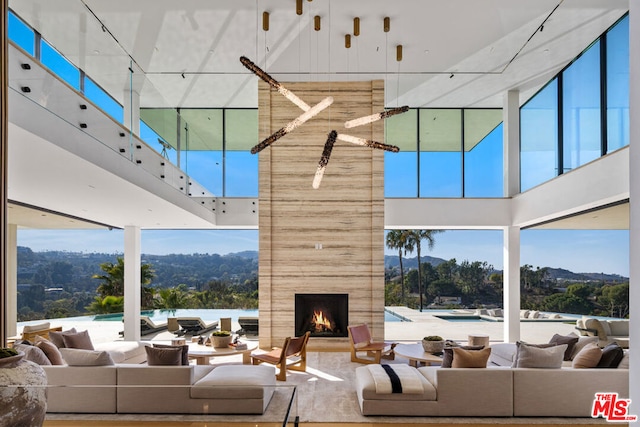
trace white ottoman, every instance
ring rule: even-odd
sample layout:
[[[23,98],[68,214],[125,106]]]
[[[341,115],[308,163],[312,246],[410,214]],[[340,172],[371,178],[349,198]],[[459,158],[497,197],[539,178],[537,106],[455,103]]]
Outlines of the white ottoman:
[[[275,373],[275,367],[268,365],[226,365],[217,367],[201,379],[191,386],[190,397],[194,399],[212,399],[216,401],[215,405],[210,405],[208,412],[212,414],[263,414],[267,407],[274,393],[276,384]]]

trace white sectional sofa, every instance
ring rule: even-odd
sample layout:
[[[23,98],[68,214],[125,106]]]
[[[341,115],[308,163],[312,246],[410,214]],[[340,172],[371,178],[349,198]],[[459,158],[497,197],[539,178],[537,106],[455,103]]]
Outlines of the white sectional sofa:
[[[515,416],[560,417],[590,417],[595,392],[617,392],[621,398],[629,398],[628,388],[629,378],[628,369],[573,369],[569,368],[549,369],[496,367],[492,368],[443,368],[432,366],[416,368],[423,378],[424,394],[377,394],[374,380],[367,366],[356,368],[356,386],[358,401],[363,415],[406,416],[478,416],[501,417]]]
[[[275,367],[265,365],[242,365],[204,366],[193,365],[183,366],[111,365],[105,366],[55,366],[43,366],[48,378],[48,400],[47,413],[127,413],[218,414],[263,414],[275,392]]]

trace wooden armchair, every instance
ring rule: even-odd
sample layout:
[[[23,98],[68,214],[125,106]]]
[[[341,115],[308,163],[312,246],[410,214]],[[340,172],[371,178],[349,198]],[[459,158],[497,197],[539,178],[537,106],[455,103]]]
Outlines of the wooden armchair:
[[[398,343],[381,342],[373,341],[370,331],[367,324],[361,324],[347,327],[350,341],[351,361],[368,364],[379,364],[382,358],[393,360],[395,356],[393,350]],[[362,352],[366,352],[367,357],[357,356]]]
[[[279,369],[276,375],[276,379],[280,381],[286,381],[286,369],[298,371],[306,371],[306,346],[311,332],[307,332],[300,337],[287,337],[282,348],[277,348],[267,353],[261,354],[251,354],[252,364],[256,365],[262,363],[269,363],[274,365]]]

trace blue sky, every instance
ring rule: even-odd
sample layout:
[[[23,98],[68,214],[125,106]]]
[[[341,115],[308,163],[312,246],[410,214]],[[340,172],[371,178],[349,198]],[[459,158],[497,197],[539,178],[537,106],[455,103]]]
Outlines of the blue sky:
[[[521,265],[529,264],[535,267],[547,267],[562,268],[576,272],[618,274],[628,277],[629,267],[628,257],[629,245],[628,231],[572,230],[524,230],[521,234]],[[142,230],[141,253],[160,255],[174,253],[213,253],[224,254],[249,250],[258,250],[258,232],[254,230],[175,230],[154,231]],[[79,252],[122,253],[124,234],[122,230],[20,230],[18,232],[18,245],[28,247],[35,251],[55,250]],[[464,260],[475,261],[486,261],[497,269],[502,269],[502,232],[495,230],[449,230],[436,235],[436,244],[433,251],[423,250],[424,254],[445,259],[455,258],[459,262]],[[397,251],[386,249],[385,254],[397,255]]]

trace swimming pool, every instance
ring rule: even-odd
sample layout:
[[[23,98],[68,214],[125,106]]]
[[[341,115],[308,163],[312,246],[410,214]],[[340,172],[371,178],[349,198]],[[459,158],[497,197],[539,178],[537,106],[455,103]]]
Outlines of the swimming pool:
[[[166,322],[168,317],[200,317],[204,321],[208,323],[223,318],[230,318],[234,321],[237,321],[238,317],[258,317],[259,311],[256,309],[175,309],[171,310],[165,309],[159,309],[157,310],[146,310],[141,312],[141,316],[148,316],[153,322],[157,323]],[[115,313],[117,314],[99,315],[94,316],[93,321],[122,321],[123,317],[123,313]]]
[[[236,322],[238,317],[259,317],[259,310],[255,309],[176,309],[174,310],[152,310],[142,311],[140,315],[149,317],[155,322],[165,322],[168,317],[200,317],[206,322],[210,322],[222,318],[229,317]],[[123,313],[114,313],[116,314],[98,315],[94,316],[93,321],[122,321]],[[404,320],[385,310],[385,322],[400,322]]]

